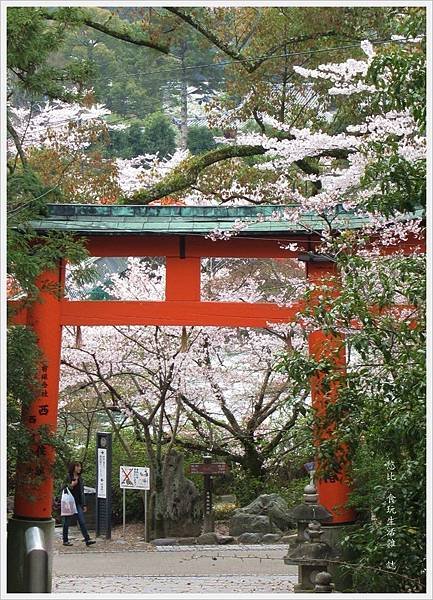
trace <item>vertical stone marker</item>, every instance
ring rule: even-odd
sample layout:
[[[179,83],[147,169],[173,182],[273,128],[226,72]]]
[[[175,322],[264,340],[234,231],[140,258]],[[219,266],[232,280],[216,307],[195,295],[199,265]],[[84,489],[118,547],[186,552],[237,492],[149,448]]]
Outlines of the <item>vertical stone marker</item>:
[[[112,433],[98,432],[96,435],[96,499],[96,537],[104,535],[106,539],[111,539],[111,523],[112,501],[112,483],[111,476],[112,454]]]

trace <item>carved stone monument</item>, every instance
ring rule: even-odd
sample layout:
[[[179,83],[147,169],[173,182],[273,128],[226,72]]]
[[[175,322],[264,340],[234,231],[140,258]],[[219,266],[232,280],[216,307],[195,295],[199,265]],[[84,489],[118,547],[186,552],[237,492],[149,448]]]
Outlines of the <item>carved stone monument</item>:
[[[162,476],[162,493],[158,494],[158,499],[155,509],[156,525],[155,537],[194,537],[200,535],[202,524],[202,498],[193,482],[185,477],[184,472],[183,455],[172,449],[166,460]]]

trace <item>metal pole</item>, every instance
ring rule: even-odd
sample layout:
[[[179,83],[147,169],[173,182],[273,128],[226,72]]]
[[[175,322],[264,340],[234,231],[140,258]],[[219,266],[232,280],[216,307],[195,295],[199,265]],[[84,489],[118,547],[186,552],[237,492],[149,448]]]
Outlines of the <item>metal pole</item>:
[[[125,507],[125,497],[126,497],[125,493],[126,491],[124,487],[123,490],[123,537],[125,537],[125,516],[126,512]]]
[[[145,491],[144,514],[145,532],[145,542],[149,541],[148,540],[147,523],[147,488]]]
[[[40,527],[34,526],[26,530],[25,535],[26,557],[24,568],[24,581],[28,584],[28,593],[47,593],[47,584],[49,576],[48,561],[48,553],[46,547],[43,530]]]

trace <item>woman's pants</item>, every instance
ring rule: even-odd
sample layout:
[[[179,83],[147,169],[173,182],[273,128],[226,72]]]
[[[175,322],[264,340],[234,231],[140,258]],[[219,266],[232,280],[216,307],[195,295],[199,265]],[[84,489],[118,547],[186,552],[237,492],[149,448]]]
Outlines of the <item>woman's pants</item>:
[[[77,510],[77,514],[76,514],[80,529],[86,542],[91,539],[90,538],[85,522],[83,510],[81,506],[77,504],[76,506]],[[64,515],[63,520],[63,541],[64,543],[68,542],[68,535],[69,523],[70,517]]]

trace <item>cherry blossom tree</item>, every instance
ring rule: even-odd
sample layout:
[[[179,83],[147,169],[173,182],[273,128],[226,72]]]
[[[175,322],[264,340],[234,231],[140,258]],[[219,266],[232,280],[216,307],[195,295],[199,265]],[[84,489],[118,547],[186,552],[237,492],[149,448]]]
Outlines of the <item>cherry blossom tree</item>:
[[[121,189],[118,183],[118,168],[114,161],[107,160],[102,157],[100,145],[107,136],[107,127],[103,118],[110,113],[101,105],[70,103],[54,100],[41,105],[34,104],[29,108],[9,107],[9,119],[18,138],[21,155],[25,153],[27,166],[39,179],[45,190],[41,198],[62,198],[72,202],[98,202],[111,201],[120,194]],[[11,173],[16,173],[16,163],[17,159],[16,140],[10,137],[8,146],[9,164]],[[17,202],[11,209],[15,212],[23,210],[28,203]],[[34,197],[30,203],[36,203]]]
[[[308,393],[293,395],[289,378],[274,371],[275,353],[294,349],[297,340],[285,325],[271,325],[265,330],[233,330],[224,328],[140,327],[82,327],[79,339],[76,330],[67,329],[64,334],[61,413],[67,414],[70,400],[85,387],[90,399],[108,412],[125,415],[144,444],[155,475],[155,495],[160,491],[165,458],[172,444],[196,452],[207,452],[241,466],[246,472],[263,482],[265,467],[278,464],[277,457],[295,451],[300,442],[291,434],[299,415],[304,414],[308,403]],[[301,273],[295,262],[291,261],[291,267],[279,264],[272,266],[280,278],[261,290],[255,267],[249,274],[241,264],[237,278],[224,267],[205,273],[204,289],[209,297],[222,299],[220,289],[232,289],[231,299],[236,296],[249,300],[269,298],[287,302],[287,288],[292,290],[292,300],[300,293]],[[120,299],[160,299],[164,283],[163,268],[130,258],[127,270],[120,275],[111,275],[106,290],[110,297]]]

